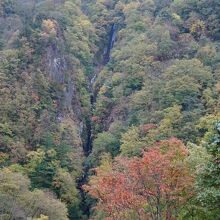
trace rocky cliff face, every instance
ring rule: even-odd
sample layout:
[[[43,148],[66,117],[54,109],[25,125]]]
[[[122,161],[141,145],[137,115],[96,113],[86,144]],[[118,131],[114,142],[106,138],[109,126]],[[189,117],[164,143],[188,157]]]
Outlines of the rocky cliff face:
[[[78,100],[79,94],[77,94],[74,78],[75,78],[73,68],[70,64],[67,57],[64,52],[65,48],[65,42],[62,36],[58,36],[60,48],[57,44],[53,42],[49,43],[49,44],[45,50],[47,52],[43,55],[42,59],[43,63],[43,68],[51,81],[57,85],[62,88],[60,99],[58,101],[58,106],[59,106],[58,110],[57,119],[58,123],[62,123],[64,121],[69,120],[76,128],[78,135],[78,137],[83,138],[82,135],[85,126],[83,122],[83,118],[80,101]]]
[[[54,82],[59,83],[61,84],[65,82],[65,75],[67,71],[67,65],[66,60],[63,54],[55,43],[51,43],[47,48],[46,51],[46,55],[44,64],[47,71],[51,80],[56,81]]]

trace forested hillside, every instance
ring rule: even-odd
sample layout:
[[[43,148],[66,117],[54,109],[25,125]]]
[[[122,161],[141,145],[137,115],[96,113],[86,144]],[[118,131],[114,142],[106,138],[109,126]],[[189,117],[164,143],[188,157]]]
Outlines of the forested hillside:
[[[146,220],[220,220],[220,12],[220,0],[0,0],[0,199],[0,220]]]

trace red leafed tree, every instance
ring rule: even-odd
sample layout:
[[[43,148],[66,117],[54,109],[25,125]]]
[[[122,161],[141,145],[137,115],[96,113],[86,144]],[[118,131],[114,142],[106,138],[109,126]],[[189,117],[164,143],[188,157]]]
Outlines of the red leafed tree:
[[[96,175],[92,176],[88,185],[84,186],[84,189],[90,193],[94,197],[98,199],[97,210],[103,211],[106,215],[106,219],[119,220],[126,219],[157,220],[164,219],[169,220],[176,219],[178,215],[178,210],[191,198],[193,191],[193,175],[190,171],[186,158],[188,153],[183,143],[179,140],[175,138],[171,138],[171,139],[159,142],[154,146],[143,152],[143,156],[140,158],[135,157],[131,159],[120,157],[117,158],[112,162],[106,159],[101,166],[96,169]]]

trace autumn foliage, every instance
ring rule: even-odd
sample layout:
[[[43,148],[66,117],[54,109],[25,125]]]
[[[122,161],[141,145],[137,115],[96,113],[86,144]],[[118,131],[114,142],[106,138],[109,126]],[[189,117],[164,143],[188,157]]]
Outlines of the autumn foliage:
[[[143,153],[141,158],[136,157],[131,159],[120,157],[116,158],[113,162],[109,160],[105,160],[101,166],[96,169],[96,175],[92,177],[88,185],[83,187],[94,197],[98,200],[97,210],[103,211],[106,215],[106,219],[118,220],[125,219],[165,219],[169,220],[177,218],[179,208],[183,206],[192,195],[193,176],[190,172],[189,166],[186,164],[187,151],[183,143],[174,137],[168,140],[161,141],[145,151]]]

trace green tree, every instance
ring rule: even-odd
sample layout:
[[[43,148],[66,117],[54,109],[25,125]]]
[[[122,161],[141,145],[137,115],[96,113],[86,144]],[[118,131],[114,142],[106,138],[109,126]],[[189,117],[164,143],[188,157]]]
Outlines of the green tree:
[[[1,180],[0,189],[0,215],[1,219],[20,219],[24,220],[30,218],[37,218],[43,215],[47,216],[51,219],[55,219],[66,220],[68,219],[67,214],[67,210],[64,204],[52,196],[51,192],[45,192],[38,190],[30,191],[30,182],[28,178],[19,173],[13,172],[8,169],[2,169],[0,172],[0,182]]]
[[[198,199],[202,206],[206,208],[215,219],[216,217],[220,215],[219,211],[220,195],[220,183],[219,179],[220,173],[219,161],[220,157],[219,153],[220,145],[220,127],[219,116],[215,116],[213,117],[208,117],[208,130],[205,135],[204,138],[204,145],[208,152],[210,156],[210,159],[198,177],[198,191],[199,189]]]
[[[104,133],[99,133],[96,139],[94,140],[93,145],[93,149],[91,154],[89,155],[88,160],[88,165],[92,167],[95,167],[99,165],[101,159],[103,154],[105,153],[109,153],[112,157],[115,157],[119,152],[119,144],[120,146],[119,140],[117,137],[112,134],[108,132],[102,132]]]

